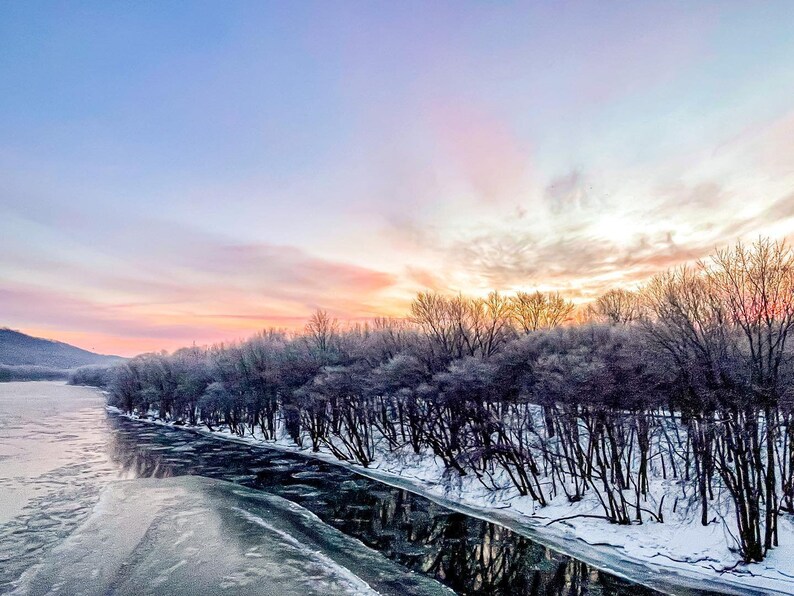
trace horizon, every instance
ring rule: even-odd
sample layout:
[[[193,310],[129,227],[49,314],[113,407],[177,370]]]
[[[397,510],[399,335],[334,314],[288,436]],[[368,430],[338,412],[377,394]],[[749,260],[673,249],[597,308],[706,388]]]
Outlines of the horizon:
[[[299,330],[318,307],[343,322],[402,315],[414,294],[425,289],[476,295],[488,292],[550,291],[584,304],[611,288],[633,288],[658,271],[707,256],[716,248],[763,235],[783,240],[794,231],[794,3],[578,3],[487,5],[472,3],[285,4],[269,3],[114,5],[90,3],[57,7],[10,2],[1,7],[0,102],[0,317],[0,325],[104,354],[121,356],[243,339],[269,326]]]

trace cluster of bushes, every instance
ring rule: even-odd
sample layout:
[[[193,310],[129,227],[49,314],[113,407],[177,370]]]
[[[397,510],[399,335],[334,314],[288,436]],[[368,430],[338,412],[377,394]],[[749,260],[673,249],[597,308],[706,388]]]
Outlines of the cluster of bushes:
[[[68,380],[69,384],[99,387],[107,387],[115,374],[113,365],[86,365],[69,371]]]
[[[560,496],[574,502],[589,496],[600,503],[605,518],[617,525],[664,519],[665,513],[685,506],[697,508],[702,524],[712,523],[724,494],[734,517],[726,523],[745,562],[760,561],[778,542],[778,517],[794,513],[794,414],[792,352],[787,338],[794,321],[794,255],[786,245],[762,239],[750,247],[739,245],[693,267],[676,269],[655,277],[637,291],[611,290],[592,305],[587,322],[571,323],[572,305],[558,296],[539,293],[479,298],[420,293],[405,320],[375,320],[371,324],[342,329],[322,311],[316,312],[301,335],[268,331],[239,344],[183,349],[171,354],[145,354],[92,378],[110,389],[111,402],[126,412],[154,413],[161,418],[273,440],[287,436],[298,445],[329,449],[337,458],[367,466],[383,452],[434,454],[453,475],[472,476],[490,488],[512,487],[543,505]]]

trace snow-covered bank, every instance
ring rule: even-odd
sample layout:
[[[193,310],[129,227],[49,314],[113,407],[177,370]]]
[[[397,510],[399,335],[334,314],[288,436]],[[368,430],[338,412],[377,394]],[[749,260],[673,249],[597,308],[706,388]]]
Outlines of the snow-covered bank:
[[[488,490],[473,477],[445,477],[443,467],[432,458],[403,454],[397,456],[381,453],[370,469],[341,462],[327,452],[316,454],[297,448],[288,441],[266,442],[252,435],[242,438],[223,431],[210,432],[204,427],[194,427],[189,430],[241,443],[252,444],[315,457],[334,464],[346,466],[364,475],[420,494],[459,511],[507,526],[538,541],[612,573],[673,593],[686,593],[688,588],[742,594],[794,593],[794,582],[787,568],[794,565],[787,547],[793,534],[788,520],[781,520],[781,547],[771,552],[769,559],[760,565],[744,566],[729,570],[738,557],[727,549],[723,523],[715,522],[704,528],[695,523],[689,523],[685,514],[673,515],[666,511],[664,524],[648,522],[640,526],[613,526],[600,519],[580,517],[549,523],[562,518],[599,514],[596,504],[587,500],[574,504],[559,500],[539,510],[530,500],[508,489]]]

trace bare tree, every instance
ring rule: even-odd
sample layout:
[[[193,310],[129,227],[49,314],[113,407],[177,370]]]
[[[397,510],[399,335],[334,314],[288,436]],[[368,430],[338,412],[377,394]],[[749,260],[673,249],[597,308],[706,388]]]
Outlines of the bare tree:
[[[639,294],[623,289],[612,289],[599,297],[594,304],[590,306],[591,313],[599,320],[613,324],[628,324],[638,319],[640,315],[640,298]]]
[[[321,354],[326,354],[331,348],[333,339],[338,332],[338,323],[336,319],[331,319],[326,311],[318,309],[312,315],[305,328],[307,338]]]
[[[777,408],[781,391],[781,366],[789,355],[786,350],[787,341],[794,322],[794,253],[786,243],[760,239],[749,248],[740,243],[732,249],[719,250],[710,261],[701,265],[713,286],[726,306],[727,312],[746,340],[745,351],[750,373],[752,401],[762,407],[765,425],[765,525],[764,546],[766,550],[777,545],[777,507],[775,449],[777,442]],[[791,495],[788,499],[791,508]]]
[[[549,294],[537,291],[533,293],[519,292],[512,298],[512,316],[522,331],[528,333],[542,329],[554,328],[564,323],[574,310],[574,304],[570,301],[563,298],[559,293]]]

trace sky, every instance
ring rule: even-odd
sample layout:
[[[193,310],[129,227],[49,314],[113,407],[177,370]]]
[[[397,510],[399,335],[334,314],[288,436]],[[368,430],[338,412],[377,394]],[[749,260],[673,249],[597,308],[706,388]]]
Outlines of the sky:
[[[270,326],[298,330],[317,307],[344,321],[402,315],[415,292],[428,289],[480,295],[494,289],[558,291],[582,304],[612,287],[634,287],[658,271],[709,255],[715,248],[761,235],[782,239],[794,236],[794,2],[481,2],[405,1],[235,2],[5,2],[0,4],[0,325],[105,353],[124,355],[238,339]]]

